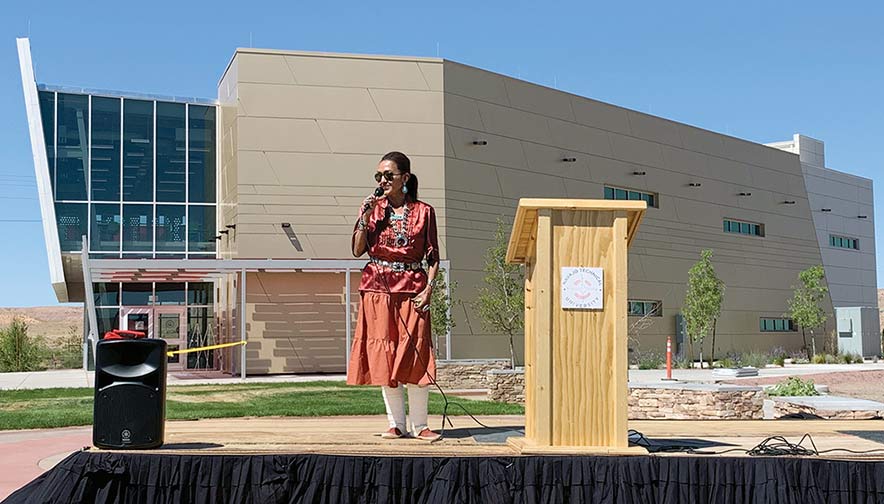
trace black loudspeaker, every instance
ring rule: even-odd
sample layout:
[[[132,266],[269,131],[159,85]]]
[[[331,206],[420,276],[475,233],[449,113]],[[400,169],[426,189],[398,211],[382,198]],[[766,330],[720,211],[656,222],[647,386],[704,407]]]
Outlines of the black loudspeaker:
[[[110,449],[145,449],[160,447],[164,441],[165,401],[166,396],[167,344],[163,339],[135,339],[131,340],[103,340],[98,342],[96,349],[95,386],[93,428],[93,445],[99,448]]]

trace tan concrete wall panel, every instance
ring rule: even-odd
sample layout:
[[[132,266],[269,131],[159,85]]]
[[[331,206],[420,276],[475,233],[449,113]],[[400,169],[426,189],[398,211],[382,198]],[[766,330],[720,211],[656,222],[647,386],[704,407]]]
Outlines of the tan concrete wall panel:
[[[292,71],[298,84],[306,86],[331,86],[409,90],[430,90],[430,84],[416,61],[369,59],[337,57],[285,56],[285,60]]]

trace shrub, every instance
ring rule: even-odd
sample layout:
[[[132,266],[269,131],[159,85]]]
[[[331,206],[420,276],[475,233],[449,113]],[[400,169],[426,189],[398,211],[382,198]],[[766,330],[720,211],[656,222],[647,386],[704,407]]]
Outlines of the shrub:
[[[48,348],[45,363],[48,368],[55,369],[69,369],[80,368],[82,365],[82,347],[83,337],[75,326],[71,326],[65,336],[59,339],[54,346]]]
[[[771,349],[769,362],[780,367],[784,367],[787,354],[785,350],[781,347],[775,347]]]
[[[747,367],[752,367],[760,369],[765,368],[770,361],[770,357],[766,354],[757,352],[750,352],[742,355],[741,360],[742,366]]]
[[[863,356],[859,354],[853,354],[853,358],[854,358],[853,362],[855,363],[862,364],[865,362]]]
[[[685,356],[680,357],[682,358],[677,358],[673,363],[673,367],[680,369],[693,369],[693,363],[690,359]]]
[[[834,355],[826,353],[827,354],[824,354],[825,363],[828,364],[832,364],[837,363],[837,357]]]
[[[766,393],[770,396],[814,396],[819,395],[815,388],[813,380],[803,380],[797,376],[792,376],[768,389]]]
[[[804,351],[792,352],[790,356],[793,364],[806,364],[810,363],[810,361],[807,356],[807,355]]]
[[[8,372],[31,371],[41,369],[41,363],[45,350],[45,346],[41,339],[28,335],[28,325],[16,316],[9,326],[0,331],[0,372]]]
[[[730,356],[726,356],[726,357],[716,362],[717,366],[721,368],[738,368],[740,365],[738,360]]]
[[[811,360],[812,364],[824,364],[827,362],[827,358],[826,354],[814,354]]]
[[[635,353],[635,362],[639,369],[645,370],[652,369],[658,369],[662,367],[664,363],[664,359],[662,355],[653,351],[641,351],[637,350]]]

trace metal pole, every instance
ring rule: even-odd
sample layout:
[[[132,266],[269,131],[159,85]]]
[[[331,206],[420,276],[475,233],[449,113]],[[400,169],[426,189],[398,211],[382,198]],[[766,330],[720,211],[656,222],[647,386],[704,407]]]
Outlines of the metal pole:
[[[240,287],[241,291],[240,296],[240,323],[241,341],[246,342],[246,272],[245,268],[241,268],[241,278]],[[246,344],[241,344],[241,379],[245,381],[246,375]]]
[[[449,322],[451,319],[451,294],[450,271],[450,262],[444,270],[446,289],[446,296],[448,300],[447,307],[447,315]],[[452,360],[451,334],[450,323],[446,333],[446,360]]]
[[[95,307],[91,266],[88,250],[88,238],[84,234],[82,238],[81,260],[84,284],[84,303],[88,320],[89,331],[87,337],[88,344],[92,347],[93,355],[93,365],[95,361],[95,351],[99,337],[98,332],[97,315],[97,311]],[[88,366],[87,358],[84,354],[84,371]]]
[[[345,315],[346,337],[346,343],[345,356],[346,354],[345,370],[349,368],[350,351],[351,343],[351,329],[352,331],[351,322],[351,288],[350,267],[345,270],[346,279],[345,277]]]

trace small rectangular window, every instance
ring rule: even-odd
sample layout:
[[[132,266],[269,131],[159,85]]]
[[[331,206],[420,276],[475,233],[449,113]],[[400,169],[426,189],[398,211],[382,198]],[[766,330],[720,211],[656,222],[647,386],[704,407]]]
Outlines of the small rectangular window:
[[[859,240],[855,238],[839,236],[835,235],[830,235],[830,246],[837,248],[844,248],[856,250],[859,250]]]
[[[793,321],[787,318],[761,318],[759,326],[762,332],[782,332],[797,331],[796,327]]]
[[[651,193],[647,193],[642,191],[617,187],[605,186],[604,189],[604,195],[605,199],[620,200],[645,201],[649,207],[657,207],[657,199],[655,194]]]
[[[756,236],[764,236],[764,228],[762,224],[737,221],[726,219],[723,220],[723,228],[724,232],[735,233]]]
[[[604,189],[605,195],[605,199],[611,200],[615,199],[614,190],[613,188],[609,187],[605,187]]]

